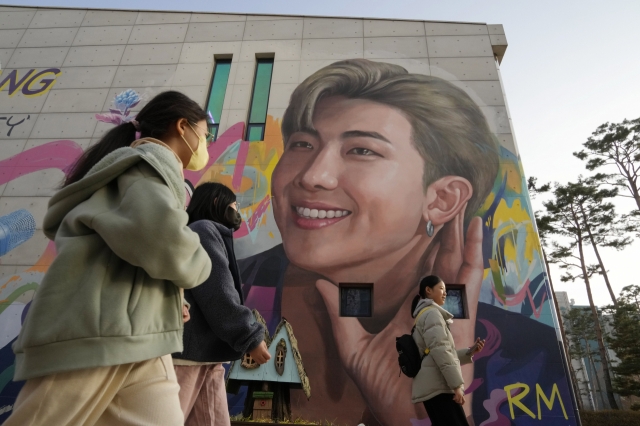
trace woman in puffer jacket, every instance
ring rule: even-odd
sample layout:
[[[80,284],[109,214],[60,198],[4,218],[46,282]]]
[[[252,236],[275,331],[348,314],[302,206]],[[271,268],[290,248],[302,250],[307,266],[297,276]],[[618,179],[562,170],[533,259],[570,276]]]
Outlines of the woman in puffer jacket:
[[[423,403],[433,426],[469,426],[462,406],[465,402],[464,393],[464,385],[460,365],[473,362],[472,356],[483,349],[484,341],[478,338],[473,347],[456,350],[452,334],[449,329],[453,315],[443,308],[446,298],[446,285],[439,277],[432,275],[421,279],[419,286],[419,293],[412,302],[412,315],[416,320],[415,328],[412,335],[421,353],[425,355],[422,361],[421,368],[412,383],[412,403]]]

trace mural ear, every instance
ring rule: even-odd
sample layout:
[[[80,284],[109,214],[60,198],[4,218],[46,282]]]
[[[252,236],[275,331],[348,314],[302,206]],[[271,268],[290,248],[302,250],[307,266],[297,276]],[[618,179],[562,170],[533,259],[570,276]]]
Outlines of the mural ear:
[[[473,188],[470,182],[465,178],[458,176],[446,176],[430,184],[425,195],[426,200],[424,214],[423,214],[425,221],[431,221],[434,226],[443,225],[451,220],[462,211],[466,204],[473,194]]]

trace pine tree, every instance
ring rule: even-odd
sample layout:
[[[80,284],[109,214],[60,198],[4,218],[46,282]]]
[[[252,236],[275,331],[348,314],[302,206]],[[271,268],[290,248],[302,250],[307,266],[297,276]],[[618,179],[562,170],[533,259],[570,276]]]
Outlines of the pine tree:
[[[632,285],[623,288],[620,295],[618,305],[608,309],[611,314],[613,332],[608,338],[609,346],[615,353],[620,362],[612,368],[616,375],[613,382],[616,392],[624,396],[635,396],[640,397],[640,286]]]
[[[626,190],[617,194],[621,196],[630,197],[635,200],[638,211],[640,211],[640,191],[638,179],[640,172],[640,118],[633,120],[625,120],[620,123],[606,123],[598,127],[583,145],[584,149],[572,154],[582,160],[586,160],[586,168],[591,171],[602,168],[606,173],[599,173],[594,176],[596,179]]]
[[[599,186],[597,180],[590,178],[584,180],[580,177],[577,183],[567,183],[567,188],[581,200],[580,211],[588,238],[598,262],[599,269],[598,274],[602,275],[614,305],[617,303],[599,248],[604,247],[613,248],[619,251],[625,248],[632,242],[632,238],[623,236],[630,231],[630,227],[626,219],[618,217],[613,203],[605,201],[616,196],[618,192],[617,188],[611,189],[606,189]]]
[[[553,296],[554,306],[558,319],[562,340],[562,344],[566,349],[571,359],[570,341],[567,335],[565,328],[562,314],[558,304],[549,265],[547,254],[546,254],[549,241],[549,236],[553,230],[550,217],[541,215],[535,210],[534,215],[541,244],[541,249],[545,266],[546,273]],[[528,187],[531,197],[534,198],[539,194],[548,192],[551,188],[549,183],[538,186],[536,177],[530,177],[528,180]],[[567,360],[567,367],[569,370],[570,378],[575,392],[579,392],[579,385],[576,372],[570,360]],[[583,409],[582,398],[576,398],[579,411]]]
[[[549,226],[553,228],[553,233],[563,237],[567,241],[564,245],[557,242],[553,242],[553,252],[549,255],[551,263],[557,263],[566,273],[560,278],[563,282],[579,279],[585,283],[602,365],[606,392],[610,407],[614,409],[618,408],[614,394],[603,335],[598,313],[591,290],[591,278],[594,273],[606,272],[602,264],[596,265],[588,265],[586,260],[585,245],[597,244],[594,235],[598,235],[597,230],[603,226],[602,222],[606,219],[602,209],[605,200],[615,194],[616,190],[598,189],[592,192],[581,179],[578,183],[569,183],[565,185],[556,184],[553,193],[554,199],[544,203],[549,219]],[[611,209],[603,210],[613,212],[613,205]],[[615,297],[611,291],[612,298],[615,302]]]
[[[597,374],[596,363],[600,361],[599,353],[592,348],[590,342],[595,341],[596,337],[590,312],[584,309],[578,308],[573,308],[564,315],[565,322],[567,323],[567,332],[570,344],[569,349],[572,359],[578,361],[581,365],[585,365],[585,359],[589,370],[585,372],[586,380],[581,381],[587,388],[586,395],[591,402],[593,410],[598,409],[598,401],[593,399],[594,395],[601,401],[600,406],[604,407],[603,391],[601,383]],[[582,366],[576,369],[576,377],[582,369]]]

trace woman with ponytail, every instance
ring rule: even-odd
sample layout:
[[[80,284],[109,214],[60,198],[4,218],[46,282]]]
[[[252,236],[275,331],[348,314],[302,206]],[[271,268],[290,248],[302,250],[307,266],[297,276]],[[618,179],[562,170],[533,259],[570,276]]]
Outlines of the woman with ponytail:
[[[453,321],[453,315],[443,308],[446,298],[446,285],[438,276],[430,275],[421,280],[419,286],[419,294],[414,297],[411,308],[412,315],[415,319],[415,327],[413,337],[423,357],[421,368],[412,383],[412,403],[418,403],[422,401],[433,426],[469,426],[462,406],[465,401],[463,380],[460,365],[473,362],[473,354],[481,351],[485,342],[478,337],[473,347],[456,350],[453,338],[449,328]]]
[[[247,352],[260,365],[271,359],[264,338],[264,327],[255,320],[251,310],[245,306],[240,277],[233,244],[233,232],[239,229],[242,220],[233,191],[221,183],[204,183],[196,188],[188,208],[189,226],[198,236],[212,263],[211,274],[201,286],[185,291],[185,299],[190,305],[190,321],[185,324],[184,341],[184,351],[173,355],[176,372],[180,388],[180,400],[186,426],[230,426],[225,385],[223,363],[240,359]]]
[[[159,425],[176,426],[184,424],[178,396],[179,389],[170,354],[182,350],[182,290],[197,286],[210,275],[211,263],[196,234],[188,228],[182,169],[199,170],[207,164],[207,115],[199,105],[181,93],[169,91],[159,94],[144,107],[134,120],[115,127],[80,157],[68,175],[62,189],[50,199],[43,226],[46,236],[55,241],[57,254],[38,289],[13,349],[16,355],[14,380],[27,380],[5,425]]]

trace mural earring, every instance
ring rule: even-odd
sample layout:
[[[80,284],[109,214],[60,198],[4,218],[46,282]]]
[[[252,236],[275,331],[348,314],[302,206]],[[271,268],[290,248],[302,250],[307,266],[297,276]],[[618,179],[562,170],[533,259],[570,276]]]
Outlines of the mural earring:
[[[434,232],[434,228],[432,223],[431,220],[429,220],[426,225],[426,231],[428,236],[431,237],[433,236]]]

